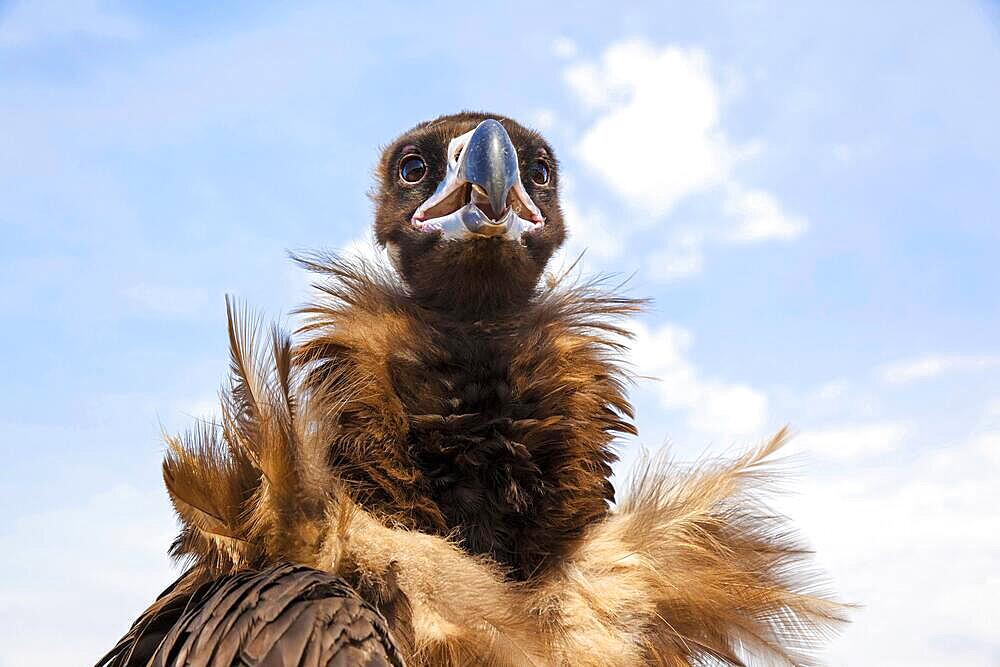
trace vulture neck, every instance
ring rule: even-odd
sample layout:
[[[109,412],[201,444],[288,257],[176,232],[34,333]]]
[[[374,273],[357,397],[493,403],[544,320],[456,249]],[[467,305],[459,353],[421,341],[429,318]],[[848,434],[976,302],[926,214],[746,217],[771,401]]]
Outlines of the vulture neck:
[[[507,299],[501,300],[485,294],[469,299],[427,299],[415,294],[415,301],[425,309],[433,313],[437,319],[444,321],[451,321],[461,324],[470,324],[479,323],[483,324],[505,322],[515,318],[525,309],[529,307],[532,300],[532,294],[527,294],[515,299]]]
[[[442,276],[442,280],[411,286],[411,295],[415,302],[443,319],[461,322],[485,322],[507,320],[517,316],[529,307],[538,294],[539,272],[528,275],[511,273],[505,276],[496,272],[478,272],[465,267],[455,267],[453,275]]]

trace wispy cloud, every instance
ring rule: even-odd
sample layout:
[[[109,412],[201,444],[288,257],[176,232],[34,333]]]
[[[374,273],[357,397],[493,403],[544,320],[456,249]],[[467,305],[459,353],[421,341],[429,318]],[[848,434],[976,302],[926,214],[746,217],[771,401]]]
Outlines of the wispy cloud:
[[[985,412],[986,419],[1000,418],[1000,397],[996,397],[988,401]]]
[[[900,448],[910,430],[908,424],[890,421],[844,425],[823,429],[805,431],[794,438],[791,448],[824,458],[841,460],[877,458],[893,452]]]
[[[733,227],[724,232],[724,238],[733,242],[747,243],[771,240],[788,240],[795,239],[803,233],[807,225],[804,218],[787,214],[773,194],[761,190],[749,189],[736,183],[731,183],[727,190],[722,209],[735,223]]]
[[[528,120],[529,125],[541,132],[545,132],[552,129],[555,125],[557,120],[557,114],[551,109],[538,109],[531,114]]]
[[[565,223],[568,229],[568,240],[561,254],[567,257],[574,259],[584,252],[589,256],[602,260],[610,260],[620,257],[627,245],[622,235],[616,233],[616,227],[597,206],[591,205],[585,208],[578,197],[571,178],[564,178],[562,190],[562,210]]]
[[[116,40],[135,40],[142,34],[139,24],[132,18],[105,8],[100,0],[22,0],[13,4],[0,14],[0,48],[22,47],[65,38],[81,37]]]
[[[702,270],[704,263],[703,247],[705,242],[705,233],[694,229],[685,229],[674,232],[659,249],[654,250],[646,257],[645,268],[646,273],[655,280],[661,282],[670,282],[686,278],[698,273]]]
[[[141,312],[169,319],[203,317],[206,310],[222,300],[222,296],[215,300],[208,290],[200,287],[187,287],[140,282],[123,290],[123,294],[134,307]]]
[[[960,372],[969,372],[1000,368],[1000,356],[996,355],[964,356],[960,354],[950,356],[929,356],[899,361],[884,365],[878,371],[879,375],[884,382],[892,384],[905,384],[921,380],[933,379],[949,373]]]
[[[646,389],[655,392],[662,406],[686,414],[687,425],[701,438],[745,439],[760,436],[767,420],[768,398],[763,392],[748,385],[705,376],[689,357],[693,336],[690,331],[669,323],[652,329],[641,323],[634,323],[633,328],[634,338],[631,348],[631,360],[638,374],[649,378]]]
[[[568,59],[576,56],[578,50],[576,42],[568,37],[564,36],[558,36],[552,41],[551,48],[553,54],[560,58]]]

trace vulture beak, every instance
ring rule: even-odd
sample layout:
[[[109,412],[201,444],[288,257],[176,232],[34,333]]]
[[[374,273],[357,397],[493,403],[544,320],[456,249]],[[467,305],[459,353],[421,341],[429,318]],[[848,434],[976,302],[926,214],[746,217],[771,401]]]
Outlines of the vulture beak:
[[[419,206],[412,217],[411,223],[423,232],[441,231],[446,239],[501,236],[519,241],[523,234],[541,229],[544,224],[544,218],[525,190],[520,178],[517,152],[504,127],[495,119],[486,119],[471,131],[453,139],[449,143],[447,172],[434,194]]]

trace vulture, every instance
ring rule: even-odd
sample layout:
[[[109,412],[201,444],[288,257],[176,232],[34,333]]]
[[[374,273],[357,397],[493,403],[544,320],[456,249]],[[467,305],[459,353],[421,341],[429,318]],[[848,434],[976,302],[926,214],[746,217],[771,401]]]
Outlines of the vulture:
[[[627,363],[628,318],[643,306],[606,279],[582,280],[575,271],[554,275],[545,268],[567,235],[559,198],[559,164],[544,137],[501,115],[465,112],[421,123],[384,148],[376,171],[374,235],[389,259],[384,263],[320,253],[295,256],[315,276],[314,297],[298,311],[300,325],[293,335],[264,325],[243,307],[227,300],[231,366],[217,423],[200,423],[182,436],[168,437],[162,476],[182,527],[170,551],[187,569],[139,618],[98,665],[112,667],[166,665],[666,665],[816,664],[822,643],[845,619],[845,606],[833,599],[786,520],[763,504],[786,431],[734,460],[708,460],[685,467],[660,456],[644,459],[619,500],[610,481],[618,444],[636,431],[627,392],[632,376]]]

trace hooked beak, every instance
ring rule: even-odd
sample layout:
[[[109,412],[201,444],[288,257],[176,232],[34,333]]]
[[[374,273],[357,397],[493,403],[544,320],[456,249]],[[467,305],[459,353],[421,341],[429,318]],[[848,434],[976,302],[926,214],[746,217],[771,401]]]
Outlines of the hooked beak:
[[[438,186],[434,194],[417,209],[412,218],[413,225],[422,231],[441,231],[446,239],[456,239],[477,236],[504,236],[518,241],[524,233],[540,229],[544,224],[544,219],[537,207],[527,194],[520,179],[517,153],[504,127],[495,119],[486,119],[473,130],[452,140],[448,148],[449,161],[446,177]]]
[[[490,118],[480,123],[471,135],[461,157],[458,172],[459,179],[472,183],[477,194],[485,194],[493,212],[501,213],[506,207],[507,196],[519,176],[516,151],[506,131],[500,123]]]

